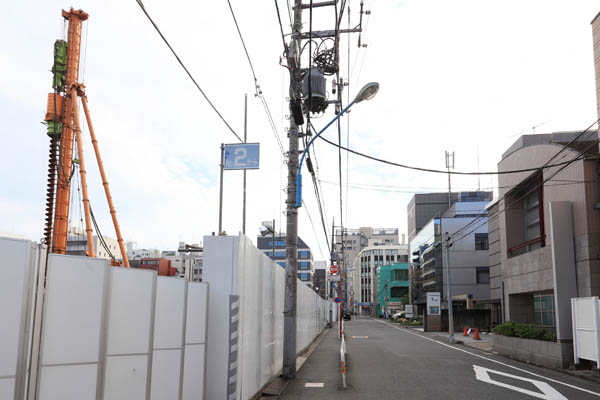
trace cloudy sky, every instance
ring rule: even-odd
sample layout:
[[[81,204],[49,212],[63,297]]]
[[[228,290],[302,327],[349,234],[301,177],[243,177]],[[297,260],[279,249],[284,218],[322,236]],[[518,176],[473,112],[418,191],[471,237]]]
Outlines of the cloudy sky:
[[[342,42],[342,78],[350,78],[349,92],[352,97],[365,82],[378,81],[382,90],[373,101],[358,104],[342,122],[342,138],[350,147],[378,157],[416,166],[444,169],[444,150],[456,152],[456,171],[495,170],[502,153],[523,133],[539,133],[587,128],[596,119],[591,20],[600,10],[598,1],[516,1],[372,0],[364,3],[371,14],[364,19],[362,41],[367,47],[357,48],[358,35],[346,35]],[[5,40],[0,48],[0,100],[3,144],[0,148],[0,231],[15,233],[37,240],[42,236],[48,141],[42,121],[50,88],[53,42],[65,34],[60,10],[71,6],[85,10],[91,16],[84,26],[81,79],[87,87],[90,109],[124,236],[141,246],[174,249],[179,241],[198,242],[218,229],[220,143],[236,143],[236,139],[219,119],[177,63],[134,0],[76,1],[7,2],[0,16],[0,33]],[[144,5],[198,82],[235,131],[242,135],[244,94],[248,94],[248,141],[261,143],[261,168],[248,173],[247,235],[256,236],[261,221],[275,219],[277,227],[284,223],[286,168],[260,99],[254,97],[254,81],[226,1],[145,0]],[[414,192],[446,191],[448,177],[390,167],[343,153],[343,217],[345,226],[399,227],[401,234],[406,232],[406,206]],[[286,149],[287,71],[278,64],[283,47],[274,2],[231,0],[262,90]],[[338,151],[322,141],[315,148],[328,226],[340,222]],[[316,259],[326,259],[327,247],[309,175],[305,172],[305,206],[300,212],[299,235],[314,249]],[[115,236],[86,127],[84,139],[91,203],[104,235]],[[224,230],[235,235],[242,227],[242,173],[227,170],[224,181]],[[497,181],[488,177],[453,177],[453,189],[492,189]],[[314,29],[332,29],[334,20],[332,8],[315,10]],[[286,0],[278,0],[285,34],[290,31]],[[351,26],[358,23],[359,0],[351,0]],[[330,109],[322,118],[313,120],[318,130],[333,117]],[[72,224],[81,224],[76,195]],[[337,140],[336,128],[325,133],[325,137]],[[303,17],[308,30],[308,12]]]

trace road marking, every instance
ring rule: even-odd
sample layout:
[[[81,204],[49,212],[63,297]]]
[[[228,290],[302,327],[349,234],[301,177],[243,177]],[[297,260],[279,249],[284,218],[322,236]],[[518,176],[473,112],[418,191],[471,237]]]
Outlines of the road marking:
[[[479,366],[473,365],[476,377],[480,381],[495,385],[520,392],[537,398],[548,400],[568,400],[563,395],[549,385],[548,383],[522,377],[486,368]],[[542,393],[533,391],[494,380],[490,377],[489,372],[499,375],[531,383]]]
[[[305,382],[305,387],[317,387],[321,388],[324,387],[324,383],[317,383],[307,382],[306,384]]]
[[[352,336],[352,339],[368,339],[368,336]]]
[[[556,383],[600,397],[600,393],[594,392],[590,390],[579,387],[557,380],[540,375],[521,368],[516,367],[506,363],[490,358],[459,348],[440,342],[436,340],[420,334],[415,333],[407,329],[394,326],[388,323],[383,321],[379,321],[371,318],[376,321],[384,324],[390,327],[422,338],[428,340],[457,351],[463,352],[482,359],[502,365],[531,375],[540,378]]]

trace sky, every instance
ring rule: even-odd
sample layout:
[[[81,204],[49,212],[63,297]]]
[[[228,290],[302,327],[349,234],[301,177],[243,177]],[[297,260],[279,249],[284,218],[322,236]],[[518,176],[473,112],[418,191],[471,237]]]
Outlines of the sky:
[[[596,108],[591,21],[600,10],[599,2],[591,0],[567,1],[366,0],[361,40],[367,47],[358,48],[358,35],[344,35],[341,44],[341,77],[350,82],[345,94],[352,98],[366,82],[377,81],[382,89],[373,100],[357,104],[340,123],[343,144],[375,157],[426,168],[445,169],[444,151],[455,151],[455,171],[495,171],[503,152],[523,134],[585,129],[597,119]],[[81,8],[91,16],[84,26],[80,78],[86,86],[90,110],[123,236],[144,248],[175,249],[179,242],[197,243],[218,229],[220,144],[238,142],[183,71],[134,0],[7,2],[0,14],[0,35],[6,39],[0,47],[0,106],[2,119],[0,155],[0,231],[40,240],[43,229],[49,139],[42,123],[51,82],[53,43],[65,34],[61,8]],[[145,7],[216,108],[241,137],[244,124],[244,94],[248,95],[248,142],[260,142],[260,169],[247,172],[247,235],[255,239],[262,221],[276,219],[276,230],[285,225],[285,188],[288,172],[274,135],[279,135],[286,148],[288,73],[280,64],[283,47],[274,1],[231,1],[265,100],[273,116],[278,133],[272,132],[260,99],[255,96],[255,83],[226,1],[145,0]],[[314,142],[328,232],[333,222],[352,228],[367,226],[407,230],[406,207],[415,192],[447,191],[447,176],[401,169],[342,152],[342,206],[340,211],[338,150],[322,141]],[[304,206],[299,211],[299,236],[312,247],[315,259],[328,259],[327,245],[308,171],[304,170]],[[86,126],[83,135],[91,205],[103,235],[115,236]],[[230,235],[242,231],[242,171],[224,171],[223,229]],[[495,177],[452,177],[453,190],[492,190],[497,184]],[[333,8],[324,7],[314,11],[313,30],[334,28]],[[286,1],[278,0],[284,33],[291,31]],[[323,116],[312,120],[318,130],[334,117],[331,106]],[[359,0],[350,0],[351,27],[358,24]],[[81,225],[79,202],[75,191],[71,224]],[[328,139],[338,141],[335,126],[323,133]],[[304,30],[308,29],[308,11],[304,11]]]

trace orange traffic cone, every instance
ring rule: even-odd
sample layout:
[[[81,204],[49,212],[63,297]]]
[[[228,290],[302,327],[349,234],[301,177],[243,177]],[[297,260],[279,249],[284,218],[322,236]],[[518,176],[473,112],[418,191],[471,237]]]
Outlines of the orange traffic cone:
[[[464,326],[464,329],[463,336],[469,336],[468,331],[468,330],[467,326]]]
[[[474,340],[481,340],[481,337],[480,339],[478,328],[475,328],[474,333]]]

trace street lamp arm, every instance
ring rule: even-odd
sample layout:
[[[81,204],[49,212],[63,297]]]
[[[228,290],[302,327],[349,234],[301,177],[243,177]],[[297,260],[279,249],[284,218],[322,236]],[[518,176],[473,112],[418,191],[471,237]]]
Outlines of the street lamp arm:
[[[314,141],[330,126],[336,121],[351,107],[356,103],[356,99],[355,99],[336,115],[337,116],[333,119],[323,128],[315,135],[311,139],[307,144],[303,152],[301,157],[297,174],[296,185],[296,202],[295,207],[297,208],[301,207],[302,203],[302,178],[301,171],[303,163],[309,148]]]

